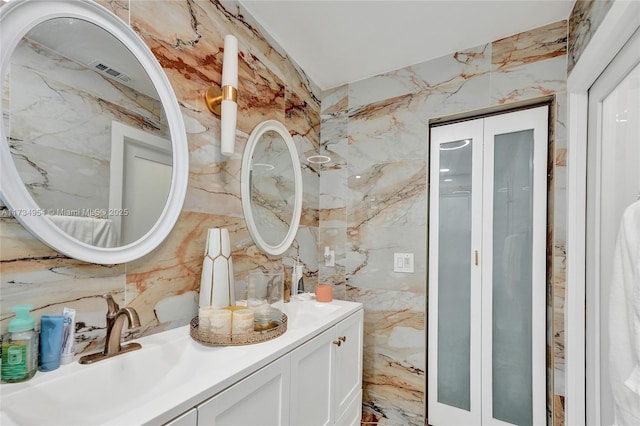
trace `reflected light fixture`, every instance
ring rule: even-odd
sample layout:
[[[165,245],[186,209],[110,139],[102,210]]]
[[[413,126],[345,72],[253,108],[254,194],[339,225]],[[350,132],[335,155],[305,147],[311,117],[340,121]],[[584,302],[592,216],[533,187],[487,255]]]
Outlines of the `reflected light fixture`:
[[[223,155],[230,156],[234,154],[235,137],[237,117],[237,98],[238,76],[238,43],[237,38],[232,35],[226,35],[224,39],[224,47],[221,88],[214,86],[210,86],[205,93],[205,101],[210,111],[215,115],[221,119],[221,151]]]
[[[465,140],[453,142],[446,142],[448,143],[440,145],[440,150],[445,151],[458,149],[463,148],[470,144],[472,140],[468,139],[467,139]]]
[[[323,164],[327,163],[332,160],[331,159],[330,157],[323,155],[312,155],[307,158],[308,163],[319,164]]]

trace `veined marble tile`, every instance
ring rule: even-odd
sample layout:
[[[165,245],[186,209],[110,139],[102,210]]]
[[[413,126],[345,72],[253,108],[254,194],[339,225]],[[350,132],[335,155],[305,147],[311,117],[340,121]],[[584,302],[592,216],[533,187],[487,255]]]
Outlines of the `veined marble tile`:
[[[64,307],[76,309],[77,352],[81,352],[87,347],[89,349],[104,337],[105,330],[107,305],[102,298],[102,294],[111,293],[118,303],[122,303],[125,285],[124,265],[97,265],[66,258],[22,260],[2,263],[2,273],[0,279],[0,288],[2,295],[0,302],[0,311],[2,332],[6,331],[7,323],[13,316],[10,310],[13,305],[26,303],[35,305],[32,315],[38,324],[41,315],[50,314],[61,314]]]
[[[224,13],[231,20],[237,21],[235,34],[241,34],[248,40],[247,45],[249,54],[258,58],[271,70],[283,80],[287,82],[287,86],[304,89],[300,94],[303,100],[310,105],[317,105],[319,110],[321,90],[304,72],[287,54],[269,34],[262,28],[248,11],[237,0],[223,0],[219,2],[222,6]]]
[[[126,23],[129,24],[129,0],[93,0],[97,3],[103,6],[111,11],[120,18]]]
[[[293,138],[298,154],[301,166],[303,199],[302,208],[302,212],[300,220],[300,225],[315,227],[319,226],[319,217],[320,203],[319,199],[320,173],[321,165],[311,163],[306,160],[309,156],[318,154],[317,147],[313,147],[313,142],[307,138],[296,134]]]
[[[238,77],[238,117],[237,128],[248,134],[260,121],[271,118],[283,121],[285,108],[285,85],[282,78],[278,76],[256,56],[249,52],[251,39],[247,39],[247,33],[242,22],[237,19],[219,3],[170,1],[151,2],[147,1],[131,1],[131,17],[132,25],[149,46],[167,74],[178,99],[195,106],[205,114],[210,114],[201,98],[207,87],[213,84],[218,86],[221,80],[223,41],[225,34],[237,35],[239,46]]]
[[[349,85],[346,84],[341,86],[325,91],[322,98],[321,105],[321,113],[322,117],[334,115],[347,110],[349,106],[348,97]]]
[[[398,70],[369,78],[349,85],[349,108],[353,109],[358,107],[425,91],[437,91],[437,87],[455,83],[459,84],[489,72],[490,68],[490,45],[482,45]]]
[[[334,227],[339,226],[346,227],[347,221],[347,209],[349,189],[348,184],[348,169],[343,168],[341,169],[334,169],[322,171],[320,183],[320,204],[322,208],[320,212],[320,226],[325,227]]]
[[[345,269],[346,255],[345,251],[346,243],[346,227],[330,227],[324,226],[319,229],[319,248],[318,252],[319,268],[319,273],[318,282],[321,284],[329,284],[338,285],[345,284]],[[335,252],[335,266],[325,266],[324,251],[324,247],[328,247]],[[343,293],[340,295],[342,298],[346,297],[345,288],[342,288]],[[339,298],[335,294],[334,298]]]
[[[566,55],[567,49],[567,20],[554,23],[492,42],[492,66],[491,68],[492,72],[503,70],[559,56]]]
[[[426,162],[422,160],[407,160],[381,164],[376,164],[365,170],[351,169],[348,184],[349,189],[348,212],[348,227],[357,228],[363,226],[376,228],[394,226],[426,226]]]
[[[291,90],[288,85],[285,94],[286,94],[285,107],[285,125],[293,137],[297,135],[311,143],[311,149],[319,150],[320,140],[320,130],[321,124],[319,104],[308,104],[304,99],[304,95]]]
[[[207,118],[203,121],[199,121],[204,116],[183,107],[183,114],[186,124],[190,155],[189,174],[189,184],[183,210],[207,213],[211,213],[242,217],[240,181],[242,155],[248,136],[239,132],[236,133],[236,143],[234,155],[228,158],[221,155],[219,141],[219,121],[214,118]]]
[[[570,73],[579,59],[585,49],[613,3],[613,0],[577,0],[570,15],[568,34],[568,72]]]
[[[554,213],[553,217],[554,223],[554,239],[556,243],[565,243],[567,232],[567,220],[565,212],[567,211],[567,191],[564,187],[566,184],[566,167],[556,167],[554,171],[555,173],[555,179],[560,187],[556,187],[555,190],[553,203],[554,207]]]
[[[365,308],[364,343],[363,403],[365,411],[372,411],[385,418],[388,424],[401,425],[424,425],[425,407],[425,307],[426,298],[424,294],[392,290],[378,290],[353,287],[350,279],[347,294],[349,299],[363,303]]]
[[[568,100],[566,91],[560,91],[555,93],[554,112],[555,121],[554,126],[554,140],[556,153],[563,149],[566,153],[568,134],[567,126],[568,122]],[[556,160],[556,166],[561,166],[564,164],[558,164]]]
[[[426,293],[426,227],[417,225],[397,226],[390,227],[386,226],[379,226],[347,228],[346,273],[349,280],[349,285],[361,288],[372,289],[390,289],[418,293]],[[393,256],[394,252],[409,253],[414,253],[414,274],[393,272]]]
[[[554,297],[554,311],[553,320],[554,340],[553,344],[554,350],[554,381],[555,387],[554,392],[559,395],[565,395],[564,373],[565,373],[565,355],[564,351],[565,343],[565,334],[564,330],[565,315],[566,281],[566,249],[564,243],[556,243],[554,250],[554,289],[553,293]]]
[[[472,79],[455,81],[452,83],[418,93],[385,100],[350,111],[350,120],[348,124],[349,139],[348,152],[349,166],[357,168],[357,163],[378,163],[408,159],[427,158],[428,146],[429,119],[481,108],[488,106],[490,77],[488,73]]]
[[[491,74],[491,100],[493,104],[504,104],[515,101],[550,95],[559,92],[566,92],[566,56],[559,56],[554,58],[511,68],[504,71],[496,72]]]
[[[201,213],[183,211],[174,228],[164,242],[157,248],[149,254],[140,259],[127,264],[127,289],[126,296],[128,305],[134,307],[138,312],[143,327],[157,324],[153,310],[154,306],[166,296],[182,294],[189,291],[198,290],[200,282],[207,229],[216,227],[229,229],[232,248],[232,257],[237,243],[234,235],[235,227],[228,217]]]
[[[65,256],[50,248],[35,237],[14,218],[6,208],[1,208],[0,213],[0,262],[34,259],[51,259]],[[4,269],[4,263],[0,263],[0,266]]]
[[[322,125],[321,146],[316,154],[328,156],[330,160],[329,162],[321,165],[321,173],[332,170],[345,169],[347,164],[348,150],[348,120],[345,114],[331,116],[323,119]]]

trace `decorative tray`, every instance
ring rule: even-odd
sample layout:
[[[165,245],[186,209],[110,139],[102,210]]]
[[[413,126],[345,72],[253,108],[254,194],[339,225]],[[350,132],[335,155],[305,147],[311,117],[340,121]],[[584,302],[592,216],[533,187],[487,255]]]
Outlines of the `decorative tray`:
[[[210,346],[250,345],[271,340],[283,334],[287,329],[287,316],[283,312],[280,323],[273,320],[270,328],[260,331],[256,330],[252,333],[240,334],[214,334],[206,330],[199,330],[199,317],[197,316],[192,319],[190,323],[190,336],[199,343]]]

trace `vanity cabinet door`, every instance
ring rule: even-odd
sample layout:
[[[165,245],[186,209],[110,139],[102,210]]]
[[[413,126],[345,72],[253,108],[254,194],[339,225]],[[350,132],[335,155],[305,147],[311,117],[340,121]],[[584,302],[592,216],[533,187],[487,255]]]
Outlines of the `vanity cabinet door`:
[[[361,395],[362,383],[363,357],[363,310],[359,311],[334,326],[334,339],[332,343],[335,358],[334,373],[334,401],[335,419],[340,419],[354,401],[354,397],[360,400],[354,403],[361,407],[362,393]]]
[[[291,424],[298,426],[307,425],[312,426],[329,425],[333,424],[332,402],[333,388],[333,352],[332,343],[334,336],[333,329],[329,329],[293,351],[291,355],[291,381],[292,385],[291,402]]]
[[[356,425],[360,424],[362,397],[362,347],[363,311],[361,310],[299,347],[291,353],[291,424],[297,426]]]
[[[277,360],[203,403],[197,406],[198,414],[198,426],[273,426],[289,425],[290,377],[290,356],[288,355]]]

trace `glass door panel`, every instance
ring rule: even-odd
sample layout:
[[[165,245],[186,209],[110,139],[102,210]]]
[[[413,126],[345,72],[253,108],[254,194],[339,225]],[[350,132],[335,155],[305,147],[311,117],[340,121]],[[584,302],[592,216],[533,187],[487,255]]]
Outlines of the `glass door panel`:
[[[439,198],[438,259],[439,282],[438,301],[438,385],[438,401],[442,403],[470,411],[470,371],[471,297],[470,293],[471,275],[471,257],[464,254],[471,253],[471,228],[472,222],[471,193],[472,157],[472,141],[468,139],[441,144],[439,150]]]
[[[532,295],[531,257],[532,252],[533,202],[533,129],[518,132],[496,135],[494,141],[493,224],[493,262],[492,319],[493,337],[492,344],[493,418],[520,425],[532,425],[532,321],[531,317]]]

